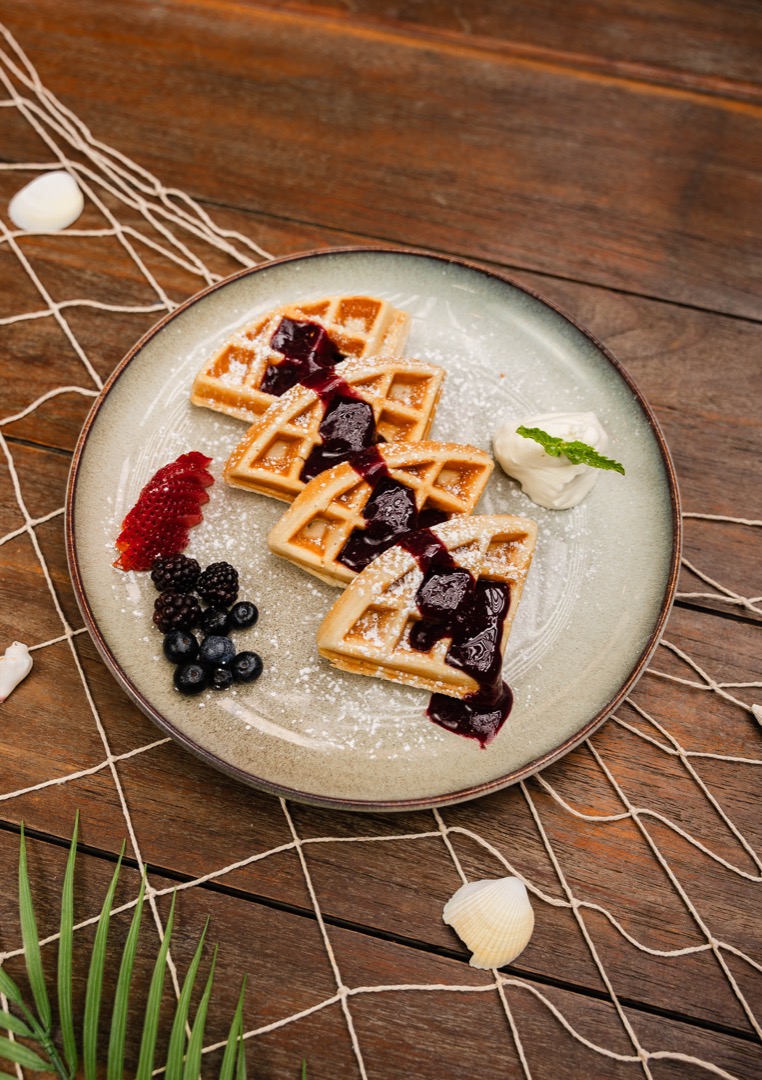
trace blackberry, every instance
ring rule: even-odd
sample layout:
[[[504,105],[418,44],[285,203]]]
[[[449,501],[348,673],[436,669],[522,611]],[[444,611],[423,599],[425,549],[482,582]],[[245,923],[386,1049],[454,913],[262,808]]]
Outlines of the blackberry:
[[[229,564],[223,561],[209,565],[200,575],[196,583],[196,591],[210,605],[221,607],[228,607],[236,601],[238,594],[238,572]]]
[[[249,601],[240,601],[233,606],[229,613],[228,618],[230,629],[242,629],[251,627],[257,622],[259,614],[257,606],[253,603]]]
[[[171,590],[166,590],[155,599],[153,620],[158,629],[166,634],[175,629],[188,630],[198,624],[201,616],[201,610],[198,600],[192,595]]]
[[[200,567],[197,561],[182,554],[178,554],[167,558],[159,556],[154,560],[151,574],[151,578],[159,592],[171,589],[177,592],[186,593],[192,590],[195,585],[200,573]]]
[[[256,652],[250,651],[245,651],[236,655],[231,664],[231,668],[234,679],[237,682],[246,683],[255,681],[262,674],[263,668],[263,663],[261,657]]]

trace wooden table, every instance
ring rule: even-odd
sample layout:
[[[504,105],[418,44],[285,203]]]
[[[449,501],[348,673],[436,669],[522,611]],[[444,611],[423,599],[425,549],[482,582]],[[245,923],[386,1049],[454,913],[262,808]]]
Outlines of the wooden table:
[[[148,175],[193,197],[214,221],[278,254],[350,244],[405,245],[482,261],[567,309],[615,353],[654,407],[674,457],[686,516],[683,572],[663,645],[626,705],[587,743],[525,784],[440,812],[364,816],[309,808],[252,791],[213,771],[164,737],[123,695],[84,634],[65,565],[62,508],[70,457],[96,386],[159,315],[206,284],[189,259],[170,262],[136,238],[144,218],[108,192],[74,227],[111,235],[0,237],[1,557],[0,649],[15,639],[37,646],[34,671],[1,709],[0,946],[8,970],[23,981],[15,887],[19,824],[24,820],[41,931],[53,935],[68,838],[79,809],[81,832],[76,907],[78,921],[96,914],[123,838],[128,844],[118,902],[134,899],[143,861],[160,920],[177,885],[178,929],[171,956],[182,974],[206,916],[221,950],[207,1042],[222,1039],[245,973],[250,1076],[295,1078],[306,1058],[309,1080],[420,1078],[761,1076],[759,725],[749,706],[762,699],[760,632],[760,418],[762,19],[752,4],[699,0],[514,4],[242,2],[211,0],[117,3],[4,0],[1,17],[49,89],[97,139],[142,167],[146,198],[157,199]],[[468,952],[441,919],[442,905],[462,882],[458,865],[469,880],[516,871],[533,886],[537,928],[527,949],[500,977],[468,967]],[[0,114],[0,164],[50,163],[59,144],[73,162],[92,162],[47,121],[42,99],[6,67]],[[0,219],[10,197],[35,171],[0,170]],[[241,263],[199,241],[200,256],[218,276]],[[137,247],[165,294],[149,290],[126,246]],[[139,992],[144,994],[156,929],[148,918]],[[87,957],[79,954],[75,1006],[81,1013]],[[140,1031],[129,1028],[127,1072],[134,1068]],[[114,917],[115,937],[125,936],[129,912]],[[45,968],[54,969],[56,944],[43,947]],[[110,212],[126,230],[116,245]]]

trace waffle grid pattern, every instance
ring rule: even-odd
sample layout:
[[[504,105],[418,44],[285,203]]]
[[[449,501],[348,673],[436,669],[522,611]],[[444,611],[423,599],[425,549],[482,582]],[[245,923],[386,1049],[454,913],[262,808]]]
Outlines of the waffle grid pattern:
[[[268,365],[282,361],[282,354],[271,347],[271,340],[282,318],[316,322],[323,327],[341,354],[347,359],[358,359],[378,355],[391,355],[401,350],[407,337],[407,317],[386,302],[367,297],[328,297],[321,301],[288,306],[268,315],[233,335],[199,373],[194,383],[192,398],[195,404],[210,407],[251,423],[278,399],[260,389]]]
[[[315,391],[298,384],[289,390],[254,423],[231,455],[225,468],[225,479],[233,485],[243,487],[286,501],[292,501],[306,486],[300,475],[304,464],[316,445],[322,442],[320,427],[327,408]],[[425,438],[432,422],[442,383],[444,371],[434,365],[397,358],[374,357],[366,360],[347,360],[336,366],[334,373],[373,409],[376,432],[386,441],[416,441]]]
[[[313,479],[276,524],[267,539],[272,550],[333,585],[351,581],[356,574],[337,560],[354,529],[364,527],[363,511],[374,489],[349,464],[344,463]],[[473,448],[425,441],[405,447],[380,448],[380,453],[393,479],[405,484],[414,494],[417,509],[435,509],[451,515],[472,513],[492,470],[491,456]]]
[[[446,663],[450,639],[442,638],[427,654],[413,649],[409,643],[410,629],[420,617],[417,610],[416,595],[422,576],[411,555],[397,547],[378,557],[339,597],[327,615],[318,633],[318,650],[336,665],[347,670],[368,674],[378,672],[393,680],[435,691],[442,690],[461,697],[479,689],[467,674]],[[466,568],[476,580],[483,578],[506,582],[510,587],[510,603],[503,630],[503,647],[507,640],[534,549],[536,528],[531,523],[513,516],[478,516],[454,519],[431,530],[444,542],[457,565]]]
[[[605,963],[602,926],[614,931],[624,946],[644,955],[656,971],[702,953],[712,956],[753,1037],[762,1038],[762,1027],[748,991],[762,975],[762,964],[715,929],[716,916],[695,883],[664,856],[665,835],[682,838],[714,873],[757,887],[762,883],[762,859],[724,804],[724,791],[705,779],[707,765],[757,772],[762,756],[733,753],[733,733],[740,725],[758,729],[762,710],[754,701],[762,684],[723,682],[689,653],[664,639],[643,680],[646,694],[652,680],[670,682],[682,700],[705,702],[718,710],[717,728],[727,753],[686,746],[674,732],[672,719],[651,714],[637,692],[606,727],[675,768],[712,810],[725,842],[722,846],[703,837],[701,818],[681,820],[641,801],[616,770],[602,731],[566,761],[563,773],[541,774],[515,789],[515,806],[525,806],[553,872],[553,885],[535,882],[525,873],[521,850],[489,842],[478,829],[464,825],[460,809],[419,814],[420,829],[392,832],[371,821],[368,836],[300,835],[292,806],[279,800],[289,842],[256,851],[233,863],[209,866],[208,871],[178,885],[179,891],[199,889],[240,869],[290,851],[296,853],[336,989],[310,1007],[247,1031],[246,1037],[254,1041],[271,1031],[335,1006],[344,1016],[359,1077],[371,1077],[355,1021],[356,1003],[372,995],[485,996],[496,999],[505,1016],[505,1042],[518,1056],[526,1080],[532,1078],[530,1018],[535,1005],[555,1019],[560,1055],[571,1040],[587,1048],[606,1071],[607,1063],[632,1066],[632,1075],[652,1078],[662,1062],[688,1067],[691,1074],[732,1078],[735,1074],[698,1052],[655,1044],[640,1031],[617,989],[620,973]],[[0,172],[18,173],[18,185],[46,169],[67,168],[74,172],[88,202],[101,213],[104,224],[96,229],[71,229],[54,240],[61,250],[72,241],[113,242],[137,267],[151,299],[123,306],[91,298],[55,298],[27,249],[24,235],[10,228],[0,214],[0,257],[13,260],[39,302],[0,319],[5,328],[40,318],[56,326],[81,363],[81,381],[57,384],[12,412],[0,411],[0,444],[11,494],[11,525],[0,537],[0,545],[28,544],[34,557],[57,632],[30,644],[36,658],[62,647],[88,704],[90,722],[102,747],[102,759],[87,768],[63,771],[31,786],[7,785],[0,798],[3,804],[101,773],[108,775],[119,803],[132,857],[144,868],[140,829],[135,822],[119,769],[128,761],[149,761],[168,740],[149,740],[117,753],[105,725],[76,645],[83,628],[73,623],[61,603],[41,538],[47,526],[62,516],[62,506],[37,514],[29,504],[13,427],[29,416],[44,419],[46,405],[60,396],[94,398],[103,383],[73,317],[168,312],[177,304],[162,282],[161,265],[184,269],[201,287],[223,276],[210,268],[223,254],[230,268],[249,265],[268,254],[240,234],[219,228],[184,192],[172,190],[96,138],[43,86],[30,62],[8,31],[0,26],[0,112],[10,112],[36,132],[47,151],[44,160],[0,165]],[[463,843],[478,851],[493,874],[514,873],[524,879],[537,911],[550,907],[567,911],[585,942],[590,963],[600,979],[605,1007],[620,1025],[618,1037],[577,1027],[550,990],[530,979],[495,971],[480,985],[403,980],[397,983],[351,984],[346,981],[310,866],[310,854],[321,845],[362,844],[383,845],[392,864],[397,845],[422,844],[440,842],[453,871],[453,890],[467,881]],[[627,926],[626,910],[592,900],[573,878],[571,861],[552,828],[558,819],[603,831],[629,822],[662,875],[654,904],[667,910],[676,904],[694,926],[684,945],[668,950],[655,948]],[[762,597],[745,595],[687,562],[683,566],[702,582],[697,590],[680,595],[762,615]],[[762,521],[744,517],[720,517],[693,512],[684,516],[716,529],[720,545],[725,530],[748,529],[749,542],[757,542]],[[589,806],[583,763],[606,779],[615,807],[604,812]],[[164,928],[157,900],[168,890],[153,883],[150,869],[145,897],[160,937]],[[0,939],[0,964],[20,954],[20,949]],[[177,994],[177,973],[171,954],[167,961]],[[138,215],[142,225],[124,224]],[[77,934],[93,920],[80,921]],[[51,935],[43,951],[57,940]]]

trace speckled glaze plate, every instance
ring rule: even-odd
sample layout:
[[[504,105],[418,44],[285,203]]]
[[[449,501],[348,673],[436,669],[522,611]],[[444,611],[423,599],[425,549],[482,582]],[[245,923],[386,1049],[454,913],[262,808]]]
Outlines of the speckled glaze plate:
[[[361,810],[404,810],[456,803],[498,789],[529,775],[570,750],[602,724],[640,676],[660,636],[673,595],[679,562],[680,520],[677,489],[669,455],[650,409],[622,368],[588,333],[542,299],[500,276],[460,261],[407,251],[351,248],[288,257],[245,271],[197,295],[153,328],[124,358],[93,407],[74,456],[67,501],[67,541],[72,579],[87,626],[113,675],[146,714],[180,743],[212,765],[260,789],[316,804]],[[427,693],[335,670],[316,653],[315,633],[336,591],[270,553],[265,539],[284,504],[215,482],[202,524],[192,531],[188,552],[203,564],[225,558],[240,569],[243,596],[257,601],[261,614],[257,626],[237,635],[238,648],[253,648],[264,657],[265,672],[256,684],[188,699],[177,693],[151,617],[155,592],[148,574],[123,573],[112,567],[120,522],[157,468],[192,448],[211,455],[215,477],[246,428],[241,422],[189,404],[189,390],[197,369],[232,330],[276,305],[325,295],[364,292],[385,298],[414,316],[406,354],[443,365],[448,373],[431,436],[490,449],[492,433],[502,419],[570,409],[595,412],[613,439],[609,453],[625,464],[627,476],[603,472],[590,496],[574,510],[557,512],[537,508],[497,466],[477,509],[533,517],[540,527],[536,553],[507,650],[504,674],[515,694],[514,709],[498,736],[487,747],[439,728],[426,718]]]

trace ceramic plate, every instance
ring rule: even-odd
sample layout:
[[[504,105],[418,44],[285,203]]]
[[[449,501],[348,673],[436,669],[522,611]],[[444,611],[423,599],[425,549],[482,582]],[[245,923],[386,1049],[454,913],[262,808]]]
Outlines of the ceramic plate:
[[[459,261],[412,252],[354,248],[288,257],[238,274],[194,297],[148,332],[118,367],[90,413],[75,454],[67,502],[67,539],[72,577],[86,624],[107,664],[131,697],[159,726],[207,762],[261,789],[317,804],[371,810],[419,808],[463,801],[522,779],[578,744],[608,716],[637,679],[658,641],[674,591],[680,551],[678,495],[669,456],[650,409],[620,366],[590,335],[537,296],[497,275]],[[594,411],[613,438],[609,454],[625,464],[627,476],[603,472],[589,497],[575,510],[556,512],[536,507],[497,466],[477,510],[532,516],[540,526],[536,553],[507,650],[504,675],[515,693],[514,709],[498,736],[487,747],[439,728],[425,717],[428,693],[338,671],[317,655],[314,637],[336,591],[270,553],[265,538],[284,508],[282,503],[226,486],[219,478],[226,458],[246,429],[241,422],[189,404],[189,392],[196,370],[233,330],[276,305],[331,294],[365,292],[385,298],[414,317],[406,354],[439,364],[448,372],[431,437],[490,449],[492,432],[503,419],[564,410]],[[225,558],[240,569],[243,595],[260,605],[259,624],[235,636],[238,647],[256,649],[264,658],[265,672],[256,684],[190,699],[177,694],[151,615],[156,594],[148,574],[123,573],[112,567],[119,524],[157,468],[193,448],[211,455],[217,482],[187,551],[203,565]]]

